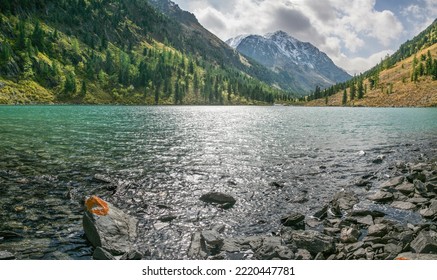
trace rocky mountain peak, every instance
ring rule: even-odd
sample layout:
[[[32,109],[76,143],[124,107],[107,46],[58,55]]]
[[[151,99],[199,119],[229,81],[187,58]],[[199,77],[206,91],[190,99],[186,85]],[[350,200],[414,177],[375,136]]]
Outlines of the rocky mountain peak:
[[[352,77],[342,69],[336,66],[330,58],[316,47],[310,43],[300,41],[282,30],[271,33],[268,33],[263,36],[257,35],[241,35],[227,40],[227,43],[241,53],[257,61],[267,67],[284,76],[288,76],[295,91],[302,94],[312,91],[317,86],[324,88],[340,82],[344,82]]]

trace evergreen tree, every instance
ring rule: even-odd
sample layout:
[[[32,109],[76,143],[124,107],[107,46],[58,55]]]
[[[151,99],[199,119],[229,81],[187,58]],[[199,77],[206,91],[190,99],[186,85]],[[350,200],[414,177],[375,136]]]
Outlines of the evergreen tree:
[[[2,42],[4,43],[0,44],[0,61],[4,63],[8,62],[10,60],[12,53],[12,52],[11,48],[7,42]]]
[[[342,100],[342,105],[346,105],[347,103],[347,90],[345,89],[344,88]]]
[[[364,96],[364,92],[363,81],[361,78],[358,82],[357,95],[358,99],[362,99]]]
[[[31,37],[32,43],[32,45],[38,49],[38,50],[43,52],[45,49],[44,36],[44,31],[41,29],[39,21],[36,21],[35,25],[34,30]]]
[[[437,80],[437,59],[434,59],[433,61],[432,74],[433,80]]]
[[[82,83],[81,91],[81,95],[84,96],[87,94],[87,89],[85,80],[83,80]]]
[[[64,85],[64,92],[67,94],[72,94],[76,92],[76,77],[74,72],[72,71],[68,71],[66,75],[66,77]]]
[[[20,18],[20,19],[17,25],[18,33],[18,38],[16,42],[17,46],[17,49],[22,50],[24,50],[26,46],[26,35],[25,28],[26,24],[25,21]]]
[[[350,99],[352,102],[355,98],[356,94],[356,87],[354,81],[350,87]]]

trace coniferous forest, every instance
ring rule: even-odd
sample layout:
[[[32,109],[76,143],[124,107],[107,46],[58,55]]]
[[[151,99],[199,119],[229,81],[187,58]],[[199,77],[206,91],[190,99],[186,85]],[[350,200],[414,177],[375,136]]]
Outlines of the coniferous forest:
[[[204,39],[194,27],[187,36],[187,26],[159,12],[145,0],[40,0],[36,1],[16,0],[5,0],[0,2],[0,104],[22,103],[155,104],[271,104],[276,100],[287,101],[292,99],[291,94],[271,86],[274,80],[267,69],[215,43],[215,37]]]

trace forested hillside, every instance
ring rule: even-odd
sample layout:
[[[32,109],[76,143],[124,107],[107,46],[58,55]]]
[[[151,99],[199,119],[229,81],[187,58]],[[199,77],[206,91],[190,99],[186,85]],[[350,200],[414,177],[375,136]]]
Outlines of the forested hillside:
[[[200,32],[202,26],[196,25],[190,30],[188,23],[163,14],[145,0],[11,0],[1,0],[0,8],[0,103],[90,103],[155,104],[247,104],[272,103],[276,100],[289,100],[288,94],[267,84],[275,84],[273,75],[260,65],[246,60],[230,50],[223,49],[213,37],[208,38]]]
[[[308,105],[324,106],[322,105],[338,106],[437,106],[437,19],[429,27],[414,38],[401,45],[399,49],[392,56],[387,56],[377,65],[368,71],[355,77],[346,83],[341,83],[324,90],[317,89],[311,96],[307,97]]]

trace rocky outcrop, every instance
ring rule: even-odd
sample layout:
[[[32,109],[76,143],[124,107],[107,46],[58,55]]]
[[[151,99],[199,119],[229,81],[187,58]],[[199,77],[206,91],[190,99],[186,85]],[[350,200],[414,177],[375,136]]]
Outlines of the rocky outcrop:
[[[103,249],[98,251],[98,256],[106,256],[105,251],[113,255],[121,255],[132,250],[137,234],[136,219],[128,215],[110,203],[101,199],[96,196],[93,196],[85,200],[85,212],[83,216],[83,227],[87,238],[95,248],[99,248]]]

